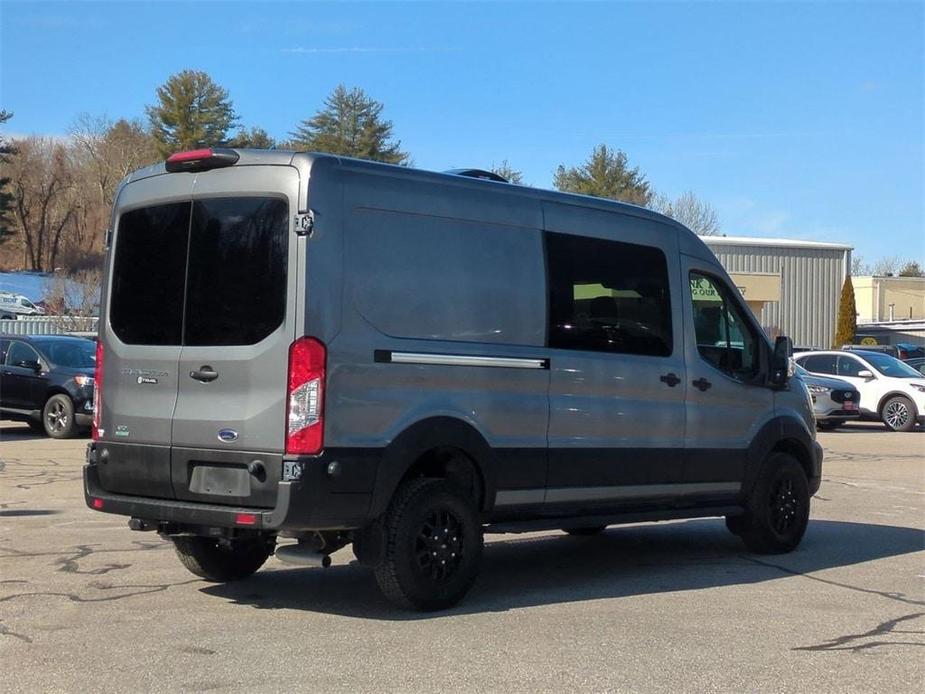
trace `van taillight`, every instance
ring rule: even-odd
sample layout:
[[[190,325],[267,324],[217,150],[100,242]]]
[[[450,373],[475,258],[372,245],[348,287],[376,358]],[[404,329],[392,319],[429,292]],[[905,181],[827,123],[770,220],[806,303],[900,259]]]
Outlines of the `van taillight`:
[[[323,417],[325,378],[326,350],[324,344],[312,337],[303,337],[293,342],[289,350],[286,454],[319,454],[323,447]]]
[[[99,429],[101,414],[101,409],[102,401],[101,394],[103,383],[103,346],[99,337],[96,346],[94,388],[93,401],[94,411],[91,429],[92,440],[99,440]]]

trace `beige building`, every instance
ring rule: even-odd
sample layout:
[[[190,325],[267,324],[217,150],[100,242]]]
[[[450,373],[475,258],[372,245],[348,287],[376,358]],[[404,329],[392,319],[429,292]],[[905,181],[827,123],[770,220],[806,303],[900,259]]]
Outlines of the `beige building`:
[[[852,278],[855,295],[858,325],[874,322],[915,320],[922,321],[925,317],[925,278],[917,277],[881,277],[864,276]]]

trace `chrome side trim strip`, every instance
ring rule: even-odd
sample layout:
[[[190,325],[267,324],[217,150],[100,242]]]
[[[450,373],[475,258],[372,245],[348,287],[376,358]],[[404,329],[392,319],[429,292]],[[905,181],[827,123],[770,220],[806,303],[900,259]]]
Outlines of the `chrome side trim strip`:
[[[400,352],[390,352],[387,359],[381,359],[393,363],[433,365],[471,366],[486,367],[496,367],[530,369],[548,369],[548,360],[544,359],[479,356],[448,354]]]

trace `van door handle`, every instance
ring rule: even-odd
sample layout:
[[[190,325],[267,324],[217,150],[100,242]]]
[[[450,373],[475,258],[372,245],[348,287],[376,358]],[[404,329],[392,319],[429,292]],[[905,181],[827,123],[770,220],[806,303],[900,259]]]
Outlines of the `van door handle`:
[[[205,383],[213,381],[217,379],[219,375],[216,371],[213,370],[211,366],[204,365],[198,370],[189,372],[190,377]]]
[[[712,385],[709,381],[702,377],[693,381],[692,384],[697,388],[703,392],[709,389]]]
[[[664,375],[660,376],[660,381],[667,384],[669,387],[673,387],[677,385],[681,380],[675,373],[669,373]]]

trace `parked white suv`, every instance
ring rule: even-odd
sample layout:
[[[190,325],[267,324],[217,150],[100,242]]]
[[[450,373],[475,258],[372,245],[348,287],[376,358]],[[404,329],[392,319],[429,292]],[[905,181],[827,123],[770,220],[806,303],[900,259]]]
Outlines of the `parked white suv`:
[[[795,354],[793,359],[809,373],[837,377],[852,384],[861,394],[861,416],[867,419],[880,419],[890,431],[908,431],[914,428],[916,422],[925,423],[925,376],[898,359],[883,353],[868,351],[833,351],[806,352]]]

